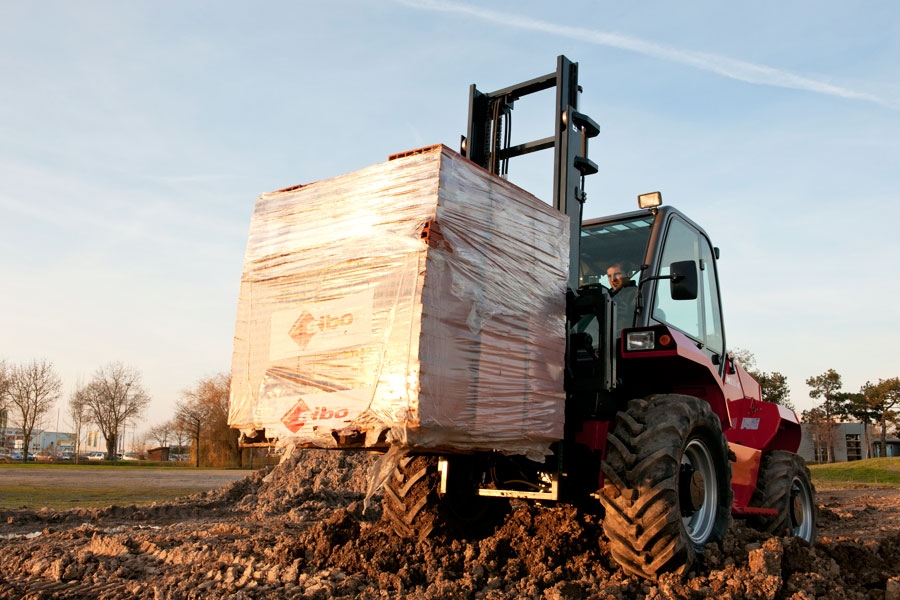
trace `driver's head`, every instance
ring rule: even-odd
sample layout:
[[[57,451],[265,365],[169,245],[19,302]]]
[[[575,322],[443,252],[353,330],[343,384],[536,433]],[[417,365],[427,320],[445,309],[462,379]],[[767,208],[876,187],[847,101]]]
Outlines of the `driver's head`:
[[[620,290],[630,280],[632,275],[631,271],[626,269],[622,263],[614,263],[607,268],[607,277],[610,285],[613,290],[616,291]]]

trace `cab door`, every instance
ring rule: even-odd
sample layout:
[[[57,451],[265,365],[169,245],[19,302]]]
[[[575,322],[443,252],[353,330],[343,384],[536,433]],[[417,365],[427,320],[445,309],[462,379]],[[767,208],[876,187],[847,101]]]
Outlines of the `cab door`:
[[[697,298],[691,300],[673,299],[670,293],[670,286],[665,284],[665,280],[660,280],[654,289],[650,316],[652,320],[666,324],[682,332],[695,341],[722,376],[725,360],[725,342],[714,250],[705,233],[678,213],[673,212],[667,221],[658,267],[658,275],[664,277],[669,275],[670,266],[673,262],[691,260],[697,265],[699,286]]]

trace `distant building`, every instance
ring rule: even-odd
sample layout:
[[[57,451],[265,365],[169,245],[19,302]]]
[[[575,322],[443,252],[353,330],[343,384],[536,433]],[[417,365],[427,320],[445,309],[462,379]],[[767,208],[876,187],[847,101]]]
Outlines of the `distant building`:
[[[892,437],[887,437],[885,441],[886,443],[886,457],[896,457],[900,456],[900,438]],[[872,441],[873,457],[881,457],[881,439],[879,434]]]
[[[811,423],[801,423],[802,436],[798,454],[809,463],[844,462],[877,457],[881,455],[880,432],[874,432],[871,425],[862,423],[835,423],[829,426]],[[886,457],[900,456],[900,439],[893,437],[887,437]],[[829,461],[829,453],[834,454]]]
[[[147,459],[151,461],[156,461],[165,462],[169,461],[169,457],[170,447],[157,447],[147,451]]]
[[[28,451],[36,455],[45,454],[54,454],[64,452],[76,452],[76,437],[74,433],[66,432],[58,432],[36,429],[32,431]],[[0,448],[5,448],[10,450],[17,449],[22,450],[24,446],[24,435],[21,428],[13,427],[2,427],[0,431]],[[80,450],[84,452],[95,450],[105,450],[105,447],[95,447],[86,445],[83,441]],[[102,435],[99,440],[103,442]]]
[[[32,431],[28,452],[36,454],[62,452],[75,452],[75,434],[64,432],[55,432],[36,429]],[[21,428],[5,427],[0,430],[0,446],[9,449],[24,449],[24,435]]]

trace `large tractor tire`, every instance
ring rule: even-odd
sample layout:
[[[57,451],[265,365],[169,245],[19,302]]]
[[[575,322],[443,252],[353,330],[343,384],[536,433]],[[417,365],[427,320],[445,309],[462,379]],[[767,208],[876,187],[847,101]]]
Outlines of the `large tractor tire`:
[[[422,540],[439,531],[461,536],[481,536],[489,533],[505,519],[510,507],[508,499],[478,496],[474,484],[470,479],[472,466],[468,457],[452,457],[448,458],[451,477],[446,495],[439,495],[440,473],[438,467],[438,458],[434,456],[414,455],[402,458],[396,469],[385,485],[382,505],[384,518],[388,520],[397,535],[404,538]]]
[[[816,520],[815,489],[812,483],[810,473],[803,458],[794,453],[783,451],[773,451],[764,455],[760,466],[756,488],[751,500],[751,506],[778,509],[778,515],[773,517],[755,516],[749,521],[752,526],[773,535],[798,537],[808,542],[813,542],[816,534]]]
[[[707,403],[694,397],[673,394],[653,396],[631,401],[626,410],[617,414],[616,423],[608,438],[606,459],[602,463],[604,486],[599,496],[605,510],[603,528],[613,557],[627,573],[653,580],[665,572],[686,573],[707,543],[721,540],[730,526],[733,497],[728,447],[718,418]]]
[[[425,539],[433,532],[438,520],[438,492],[439,474],[437,466],[438,461],[437,457],[412,455],[403,457],[385,484],[382,504],[383,518],[388,520],[396,534],[402,538]]]

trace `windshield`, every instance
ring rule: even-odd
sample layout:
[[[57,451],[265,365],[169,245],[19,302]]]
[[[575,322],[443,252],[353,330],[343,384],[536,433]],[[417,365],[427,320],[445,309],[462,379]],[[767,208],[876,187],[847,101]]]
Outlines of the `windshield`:
[[[654,217],[645,213],[639,217],[584,226],[581,233],[579,285],[599,284],[610,289],[613,278],[618,277],[636,282],[640,277],[640,268],[644,258]]]

